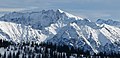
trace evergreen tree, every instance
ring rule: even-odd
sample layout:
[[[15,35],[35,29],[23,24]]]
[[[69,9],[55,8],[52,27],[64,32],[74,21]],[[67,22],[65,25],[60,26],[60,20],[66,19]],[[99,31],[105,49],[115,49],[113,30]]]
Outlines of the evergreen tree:
[[[11,51],[8,56],[8,58],[12,58]]]
[[[2,57],[0,53],[0,58]]]
[[[6,58],[6,52],[4,52],[3,58]],[[0,53],[0,55],[1,55],[1,54]]]
[[[19,58],[20,53],[19,49],[18,52],[16,54],[16,58]]]
[[[15,52],[13,52],[13,58],[15,58]]]

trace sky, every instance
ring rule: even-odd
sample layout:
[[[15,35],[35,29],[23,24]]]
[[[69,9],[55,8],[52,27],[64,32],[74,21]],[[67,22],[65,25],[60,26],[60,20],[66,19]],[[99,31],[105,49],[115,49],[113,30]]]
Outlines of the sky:
[[[27,10],[39,8],[40,10],[47,9],[60,9],[64,11],[68,12],[74,15],[79,16],[83,18],[86,18],[91,20],[92,21],[96,21],[98,19],[106,19],[104,20],[110,19],[120,21],[120,0],[0,0],[0,14],[1,16],[5,14],[6,13],[16,11]]]

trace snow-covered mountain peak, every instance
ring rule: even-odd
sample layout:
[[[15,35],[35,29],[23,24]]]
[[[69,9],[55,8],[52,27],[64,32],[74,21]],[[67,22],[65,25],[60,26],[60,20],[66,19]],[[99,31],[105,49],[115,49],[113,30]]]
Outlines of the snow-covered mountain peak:
[[[63,11],[59,9],[57,10],[47,10],[37,11],[33,11],[29,12],[31,11],[27,12],[14,12],[7,14],[0,18],[0,20],[8,22],[13,22],[18,24],[27,25],[25,26],[32,25],[30,26],[36,29],[44,29],[42,28],[47,27],[54,23],[55,23],[59,20],[60,21],[62,21],[67,24],[72,22],[75,21],[79,20],[88,21],[90,22],[90,20],[81,18],[82,17],[75,16],[67,12]],[[44,24],[45,23],[47,24]],[[37,27],[38,26],[40,27]]]
[[[61,12],[59,13],[63,13],[65,12],[60,9],[57,9],[57,11]]]
[[[56,10],[60,12],[60,13],[64,13],[67,17],[68,15],[68,18],[75,18],[77,20],[83,20],[83,18],[78,16],[73,15],[60,9]]]

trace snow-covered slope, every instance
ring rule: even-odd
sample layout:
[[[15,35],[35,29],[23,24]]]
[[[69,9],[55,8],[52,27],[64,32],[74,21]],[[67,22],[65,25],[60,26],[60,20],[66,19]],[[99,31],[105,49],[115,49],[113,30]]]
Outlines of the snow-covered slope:
[[[16,43],[18,43],[22,41],[35,41],[37,42],[46,41],[44,42],[49,41],[58,44],[66,44],[70,46],[73,46],[77,48],[80,47],[84,49],[85,50],[87,50],[95,52],[104,51],[108,52],[113,51],[117,52],[120,51],[120,28],[114,24],[115,25],[113,25],[107,23],[101,20],[98,20],[96,24],[96,22],[92,22],[88,19],[84,19],[80,17],[78,17],[63,11],[59,9],[57,10],[49,10],[45,11],[45,10],[40,11],[24,12],[14,12],[7,14],[0,18],[0,39],[2,39],[15,42]]]

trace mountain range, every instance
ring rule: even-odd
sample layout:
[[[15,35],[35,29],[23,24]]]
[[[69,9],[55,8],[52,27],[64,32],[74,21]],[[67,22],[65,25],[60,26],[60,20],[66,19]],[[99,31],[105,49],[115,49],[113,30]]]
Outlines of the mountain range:
[[[92,22],[91,20],[84,18],[72,15],[72,14],[66,12],[59,9],[57,10],[48,10],[36,11],[16,12],[12,12],[8,14],[3,15],[5,16],[0,17],[0,39],[6,40],[7,41],[11,41],[15,43],[19,43],[25,41],[34,41],[38,43],[43,42],[51,42],[55,44],[59,44],[60,45],[65,44],[70,46],[74,46],[75,48],[79,48],[79,47],[85,50],[89,50],[89,51],[97,53],[100,52],[105,52],[109,53],[110,52],[114,52],[119,53],[120,51],[120,22],[111,20],[112,19],[107,20],[99,19],[95,22]]]

